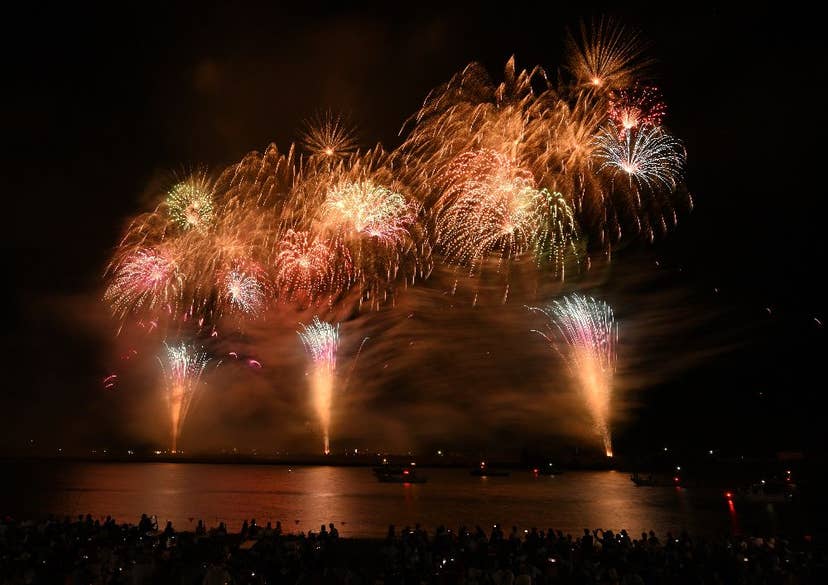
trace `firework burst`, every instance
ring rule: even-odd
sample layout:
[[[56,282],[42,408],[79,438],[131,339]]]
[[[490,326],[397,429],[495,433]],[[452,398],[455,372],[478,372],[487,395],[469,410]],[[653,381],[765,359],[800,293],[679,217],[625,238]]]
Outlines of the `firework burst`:
[[[246,315],[253,316],[260,314],[266,303],[268,288],[266,277],[260,269],[238,266],[224,273],[218,288],[222,291],[222,299],[229,307]]]
[[[658,127],[643,127],[636,130],[629,130],[620,136],[614,128],[605,128],[596,138],[596,149],[594,155],[601,163],[598,171],[609,170],[614,176],[621,172],[627,176],[631,185],[634,183],[639,187],[654,189],[660,186],[670,191],[674,190],[683,173],[685,154],[681,142]]]
[[[300,338],[306,349],[312,365],[311,380],[311,387],[314,409],[322,427],[323,437],[323,451],[326,455],[330,453],[330,428],[334,380],[337,354],[339,343],[339,325],[334,325],[320,320],[315,316],[310,325],[303,325],[303,330],[298,332]]]
[[[405,240],[414,221],[414,213],[404,196],[383,186],[375,184],[370,180],[352,182],[347,181],[334,186],[328,192],[322,207],[322,216],[325,224],[335,229],[353,233],[361,237],[377,238],[384,244],[393,245]]]
[[[175,454],[183,425],[193,400],[200,386],[202,374],[211,360],[203,350],[187,344],[169,345],[165,343],[165,355],[157,357],[163,373],[171,427],[171,451]]]
[[[286,300],[305,300],[312,303],[323,297],[327,297],[332,301],[348,288],[353,280],[353,265],[348,249],[335,241],[323,238],[307,231],[288,230],[278,245],[275,263],[275,283],[279,294]]]
[[[610,19],[602,16],[588,25],[582,21],[578,35],[569,33],[567,40],[570,52],[568,65],[570,70],[581,84],[599,91],[629,87],[653,62],[644,56],[646,45],[636,31],[631,31]]]
[[[284,221],[295,232],[307,233],[316,242],[325,242],[338,258],[344,258],[334,279],[342,292],[353,286],[360,304],[377,308],[394,295],[398,282],[404,279],[405,285],[430,273],[430,246],[419,220],[421,205],[408,195],[411,190],[399,179],[390,155],[378,146],[363,153],[354,154],[334,165],[315,159],[304,166],[291,194],[294,212]]]
[[[495,253],[502,259],[514,259],[528,251],[552,250],[548,258],[562,259],[564,250],[571,245],[576,234],[574,219],[570,209],[560,194],[554,195],[545,189],[538,189],[530,172],[512,163],[510,159],[499,152],[487,149],[464,153],[451,162],[444,175],[445,188],[436,205],[437,213],[436,224],[437,244],[441,246],[447,261],[474,267],[480,264],[488,255]]]
[[[610,97],[608,116],[616,125],[620,135],[635,128],[646,126],[660,126],[666,114],[666,105],[662,100],[660,91],[656,87],[637,84],[631,88],[614,91]]]
[[[611,307],[603,301],[577,294],[571,294],[544,307],[531,309],[544,315],[547,321],[547,332],[536,331],[552,345],[565,361],[593,419],[597,432],[601,436],[607,457],[613,456],[610,426],[612,384],[616,363],[616,348],[618,337],[618,330]]]
[[[357,146],[354,129],[348,126],[341,117],[329,111],[317,116],[313,119],[305,122],[305,130],[302,136],[302,145],[310,153],[315,156],[332,160],[340,159],[354,152]]]
[[[174,185],[167,194],[166,201],[170,219],[183,230],[196,229],[202,230],[207,228],[212,222],[214,218],[214,195],[213,188],[206,174],[192,176],[185,180]]]
[[[122,318],[131,313],[159,308],[168,313],[173,313],[181,298],[183,279],[176,262],[167,249],[139,248],[126,254],[122,260],[112,269],[112,279],[104,294],[104,299],[110,303],[114,314]]]

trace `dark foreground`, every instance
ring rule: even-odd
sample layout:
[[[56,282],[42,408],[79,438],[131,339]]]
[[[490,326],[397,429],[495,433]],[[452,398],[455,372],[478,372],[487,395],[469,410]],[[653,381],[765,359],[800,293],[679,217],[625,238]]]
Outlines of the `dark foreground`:
[[[239,533],[228,533],[223,524],[208,531],[200,522],[195,532],[176,532],[170,523],[162,531],[145,516],[138,525],[120,524],[111,519],[101,522],[88,517],[61,521],[19,522],[7,517],[0,522],[0,584],[47,583],[78,584],[137,584],[386,583],[542,584],[546,583],[611,584],[714,583],[740,584],[747,583],[790,584],[828,582],[825,548],[809,539],[723,537],[719,539],[695,539],[686,533],[657,535],[652,532],[640,536],[597,530],[574,536],[553,530],[525,530],[493,528],[488,534],[479,527],[454,531],[439,526],[432,534],[418,526],[397,531],[391,526],[385,539],[342,539],[333,527],[306,534],[283,534],[279,523],[262,527],[246,522]]]

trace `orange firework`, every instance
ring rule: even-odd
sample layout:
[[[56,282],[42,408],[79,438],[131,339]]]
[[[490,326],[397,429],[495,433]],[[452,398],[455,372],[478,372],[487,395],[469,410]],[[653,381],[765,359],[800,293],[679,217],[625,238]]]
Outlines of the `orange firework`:
[[[312,155],[333,160],[339,159],[348,155],[355,151],[357,146],[355,138],[355,132],[340,116],[329,111],[317,115],[311,120],[305,122],[305,130],[302,137],[302,146]]]
[[[568,67],[581,85],[601,91],[630,87],[652,64],[652,60],[646,57],[645,52],[647,46],[637,31],[628,29],[606,17],[593,20],[589,26],[582,21],[578,36],[570,32],[567,38],[569,53]]]
[[[275,283],[279,296],[286,300],[297,300],[312,304],[325,297],[332,303],[353,282],[353,265],[348,249],[333,240],[321,238],[309,232],[288,230],[277,246],[275,262]]]
[[[554,201],[546,189],[537,189],[531,173],[513,164],[509,158],[498,152],[486,149],[464,153],[450,163],[444,175],[445,188],[436,205],[436,226],[437,244],[441,246],[448,261],[471,266],[479,265],[489,254],[496,253],[502,258],[514,259],[530,250],[538,250],[551,240],[553,248],[570,246],[576,233],[572,216],[562,199]],[[556,203],[560,205],[569,220],[560,223],[549,221],[557,208]],[[549,232],[553,227],[561,227],[560,231]]]

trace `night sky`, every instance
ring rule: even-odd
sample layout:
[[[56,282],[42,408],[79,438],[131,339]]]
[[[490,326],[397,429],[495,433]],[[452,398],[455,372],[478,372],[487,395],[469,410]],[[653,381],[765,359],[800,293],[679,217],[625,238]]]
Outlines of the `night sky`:
[[[472,61],[480,61],[496,80],[513,53],[520,67],[540,65],[553,72],[562,61],[565,29],[592,15],[608,12],[648,37],[669,110],[667,124],[688,150],[687,182],[697,204],[673,232],[653,245],[633,244],[614,256],[613,274],[648,274],[618,288],[618,298],[660,298],[660,307],[673,302],[682,323],[674,329],[682,336],[656,360],[689,364],[640,388],[616,439],[625,449],[652,449],[667,444],[707,450],[824,450],[826,432],[819,404],[824,383],[824,237],[825,37],[807,13],[784,15],[771,8],[724,11],[678,2],[642,10],[622,4],[603,9],[557,4],[546,12],[509,2],[498,12],[443,4],[389,10],[385,5],[327,10],[253,3],[220,9],[137,6],[132,9],[36,9],[7,16],[3,38],[4,200],[3,258],[10,269],[3,292],[7,316],[2,330],[5,380],[1,394],[0,452],[21,451],[31,439],[45,450],[58,446],[130,445],[143,436],[129,421],[128,397],[103,390],[100,381],[110,370],[114,328],[100,300],[103,270],[129,215],[147,206],[145,187],[160,177],[203,164],[219,169],[274,141],[283,151],[298,137],[301,121],[326,108],[345,113],[358,125],[360,143],[397,147],[399,128],[433,88]],[[381,402],[389,412],[404,416],[412,396],[389,387]],[[492,435],[518,448],[535,440],[529,425],[523,431]],[[269,424],[248,404],[230,425]],[[448,428],[476,424],[453,413]],[[505,364],[509,376],[524,375],[513,358]],[[451,430],[423,441],[451,441]],[[635,305],[617,306],[619,316],[636,312]],[[706,357],[686,361],[686,351]],[[278,444],[278,424],[269,435]]]

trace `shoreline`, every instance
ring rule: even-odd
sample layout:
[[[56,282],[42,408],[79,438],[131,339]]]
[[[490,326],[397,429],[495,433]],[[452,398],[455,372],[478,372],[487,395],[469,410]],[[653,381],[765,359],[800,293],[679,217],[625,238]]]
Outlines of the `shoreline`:
[[[299,455],[295,457],[282,457],[247,455],[162,455],[44,455],[20,456],[6,455],[0,456],[0,462],[5,463],[45,462],[90,463],[169,463],[192,464],[294,466],[365,467],[375,467],[383,465],[382,459],[376,456],[366,457],[315,456]],[[412,456],[387,456],[389,465],[398,465],[414,460],[418,468],[449,469],[473,469],[477,467],[479,460],[455,460],[444,462],[429,460],[424,461]],[[580,462],[575,464],[571,463],[555,464],[561,471],[592,470],[608,470],[623,471],[629,466],[600,462]],[[518,462],[502,461],[492,459],[487,461],[489,468],[529,473],[541,464],[531,465],[524,465]]]

